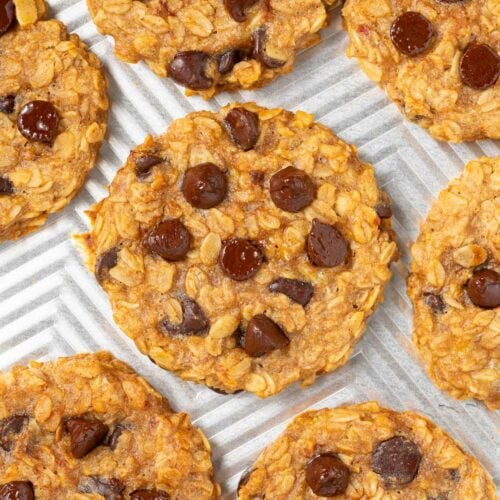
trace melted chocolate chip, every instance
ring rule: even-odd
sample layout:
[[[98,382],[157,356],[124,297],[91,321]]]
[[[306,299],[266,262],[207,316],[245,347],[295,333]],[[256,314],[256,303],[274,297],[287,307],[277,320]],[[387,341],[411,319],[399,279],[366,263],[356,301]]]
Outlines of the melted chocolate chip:
[[[26,415],[15,415],[0,421],[0,448],[2,448],[6,451],[10,451],[13,447],[15,442],[16,437],[22,430],[24,426],[28,423],[29,419]]]
[[[118,443],[118,441],[124,429],[125,428],[121,425],[119,424],[114,427],[113,431],[109,434],[103,442],[104,445],[108,446],[113,450],[115,450]]]
[[[1,485],[0,486],[0,500],[35,500],[34,488],[32,483],[28,481],[14,481]]]
[[[239,493],[240,489],[247,484],[250,479],[253,470],[252,466],[248,466],[243,472],[240,477],[237,488],[237,493]]]
[[[14,186],[12,182],[6,177],[0,176],[0,195],[4,195],[13,194],[14,192]]]
[[[460,63],[460,76],[463,83],[469,87],[478,90],[484,90],[493,86],[497,81],[500,75],[500,58],[495,49],[486,44],[479,45],[471,45],[465,50]]]
[[[350,474],[349,468],[336,456],[332,454],[322,454],[315,457],[308,462],[305,469],[307,483],[315,495],[327,497],[344,494],[348,486]]]
[[[36,100],[27,103],[21,109],[18,115],[17,124],[19,130],[23,136],[32,141],[48,143],[52,143],[58,133],[59,121],[59,114],[53,104],[49,102],[41,100]]]
[[[11,0],[0,0],[0,35],[2,35],[11,27],[14,22],[15,17],[15,13],[14,2]]]
[[[164,160],[159,156],[152,154],[144,153],[135,158],[135,172],[136,176],[140,179],[144,179],[148,177],[153,166],[154,166],[162,162]]]
[[[247,18],[248,12],[251,7],[258,3],[259,0],[224,0],[224,5],[226,9],[229,14],[235,21],[240,22],[244,22]]]
[[[238,146],[245,151],[247,151],[254,148],[259,138],[259,119],[258,115],[244,108],[234,108],[225,116],[224,123],[226,128],[233,142]]]
[[[281,293],[289,297],[293,301],[298,303],[305,307],[312,298],[314,290],[311,283],[293,279],[283,278],[276,278],[269,286],[269,291],[275,293]]]
[[[223,241],[221,251],[219,257],[219,263],[225,274],[234,280],[241,281],[247,280],[256,274],[264,259],[264,255],[262,251],[259,247],[247,240],[240,238],[233,238]]]
[[[251,170],[253,171],[250,171],[250,175],[253,183],[257,185],[262,185],[264,181],[265,177],[265,173],[262,171]]]
[[[101,283],[107,278],[109,274],[109,270],[117,265],[118,259],[118,248],[114,247],[106,251],[99,256],[96,261],[95,268],[95,275],[97,280]]]
[[[82,458],[103,442],[109,430],[109,427],[96,419],[89,419],[78,417],[72,417],[66,421],[65,426],[70,436],[71,452],[75,458]]]
[[[115,478],[108,478],[96,476],[89,476],[87,477],[82,477],[79,482],[78,487],[78,491],[82,493],[86,493],[90,494],[95,493],[103,496],[107,500],[122,500],[122,496],[126,486],[119,480]]]
[[[166,317],[161,320],[159,324],[160,330],[166,333],[184,335],[201,333],[209,327],[209,321],[202,309],[196,301],[187,297],[183,299],[182,303],[183,321],[179,324],[174,324]]]
[[[224,52],[218,56],[217,63],[217,68],[220,74],[226,74],[232,71],[235,65],[242,61],[247,57],[247,53],[241,49],[231,49]]]
[[[225,173],[213,163],[204,163],[191,168],[185,172],[181,189],[185,198],[192,206],[202,209],[208,209],[214,207],[223,201],[227,193],[227,181]]]
[[[259,357],[278,349],[284,348],[289,345],[290,341],[280,326],[263,314],[260,314],[255,316],[249,321],[245,332],[241,340],[242,346],[247,354],[252,357]]]
[[[168,70],[168,75],[178,83],[187,87],[193,90],[204,90],[210,88],[214,80],[206,75],[207,67],[210,61],[210,57],[206,52],[194,51],[186,51],[177,53],[169,65]]]
[[[383,204],[379,204],[375,206],[375,210],[377,214],[377,216],[381,219],[387,219],[391,217],[392,217],[392,210],[390,205]]]
[[[145,489],[141,489],[135,491],[130,494],[130,500],[170,500],[170,495],[166,492],[161,490]]]
[[[275,205],[279,208],[286,211],[294,213],[298,212],[312,203],[315,196],[315,188],[312,180],[305,172],[292,166],[288,166],[273,175],[270,180],[270,195]]]
[[[424,293],[423,298],[427,306],[431,309],[434,314],[442,314],[446,312],[446,304],[441,296],[436,294],[428,293]]]
[[[401,436],[396,436],[378,444],[372,456],[372,467],[373,471],[382,476],[386,486],[395,487],[411,482],[417,475],[420,463],[422,457],[417,445],[412,441]]]
[[[6,95],[2,97],[0,97],[0,112],[6,114],[10,114],[14,111],[15,105],[15,96],[13,95]]]
[[[266,50],[267,34],[267,30],[264,26],[255,31],[252,35],[253,43],[253,49],[252,54],[253,58],[262,63],[266,67],[272,69],[278,68],[284,66],[286,63],[286,61],[279,60],[271,57],[267,55]]]
[[[346,262],[349,254],[349,248],[348,244],[338,229],[332,225],[321,223],[318,219],[314,219],[312,223],[312,227],[307,239],[306,246],[307,253],[311,262],[315,265],[323,267],[335,267]]]
[[[467,283],[467,290],[469,297],[473,304],[479,307],[487,309],[494,308],[500,306],[500,274],[491,269],[480,269],[482,270],[475,271]]]
[[[144,246],[167,261],[179,261],[184,259],[190,248],[191,244],[191,234],[181,221],[177,219],[171,219],[162,222],[151,231],[144,240]]]
[[[392,42],[401,53],[412,57],[421,54],[429,49],[434,39],[434,30],[432,24],[428,19],[418,12],[408,11],[398,17],[391,26],[390,34]]]

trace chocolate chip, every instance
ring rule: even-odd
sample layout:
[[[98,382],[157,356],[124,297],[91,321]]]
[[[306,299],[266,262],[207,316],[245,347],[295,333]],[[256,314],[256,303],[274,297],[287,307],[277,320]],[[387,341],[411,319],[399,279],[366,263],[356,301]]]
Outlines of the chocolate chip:
[[[242,390],[237,390],[233,392],[228,392],[222,389],[213,387],[207,387],[211,390],[216,393],[220,395],[226,395],[224,396],[230,395],[234,395],[238,394],[242,392]]]
[[[350,474],[349,468],[336,456],[332,454],[321,454],[310,460],[306,465],[306,482],[315,495],[327,497],[344,494],[348,486]]]
[[[14,194],[14,186],[12,182],[7,177],[1,176],[0,177],[0,195]]]
[[[218,56],[217,61],[217,68],[220,74],[227,74],[233,70],[234,66],[246,58],[247,54],[244,50],[240,49],[231,49],[224,52]]]
[[[95,266],[95,275],[97,280],[101,283],[108,277],[109,270],[117,265],[118,259],[118,248],[114,247],[104,252],[97,258]]]
[[[480,269],[482,270],[475,271],[467,283],[467,290],[469,297],[473,304],[479,307],[487,309],[499,307],[500,303],[500,274],[494,270],[490,269]]]
[[[290,340],[279,325],[263,314],[258,314],[249,321],[245,332],[241,340],[242,347],[249,356],[254,357],[259,357],[278,349],[284,348],[289,345]]]
[[[269,286],[269,291],[275,293],[281,293],[289,297],[293,301],[298,303],[305,307],[312,298],[314,290],[311,283],[293,279],[283,278],[276,278]]]
[[[258,115],[244,108],[234,108],[225,116],[224,123],[226,128],[233,142],[245,151],[247,151],[254,148],[259,138],[259,119]]]
[[[423,299],[427,306],[431,309],[434,314],[442,314],[446,312],[446,304],[440,295],[435,294],[431,293],[424,293]]]
[[[150,173],[152,167],[164,161],[163,158],[153,154],[144,153],[135,158],[135,172],[136,176],[140,179],[145,179]]]
[[[82,493],[88,493],[90,494],[95,493],[102,496],[107,500],[122,500],[122,496],[126,486],[119,480],[115,478],[108,478],[96,476],[89,476],[87,477],[82,477],[79,482],[78,487],[78,491]]]
[[[277,207],[283,210],[294,213],[298,212],[312,203],[315,196],[315,188],[312,180],[305,172],[292,166],[288,166],[273,175],[270,180],[270,193],[272,200]]]
[[[113,430],[106,438],[103,442],[104,445],[109,446],[114,451],[118,443],[118,441],[124,429],[124,426],[117,424]]]
[[[449,469],[449,471],[450,477],[452,481],[456,481],[460,479],[460,474],[459,469]]]
[[[221,251],[219,257],[219,263],[225,274],[234,280],[239,281],[243,281],[252,277],[256,274],[264,259],[264,255],[262,251],[259,247],[248,240],[240,238],[233,238],[223,241]]]
[[[460,74],[462,82],[466,85],[477,90],[484,90],[494,85],[498,79],[500,74],[500,58],[495,50],[487,44],[471,45],[465,50],[460,63]]]
[[[15,13],[14,2],[11,0],[0,0],[0,35],[2,35],[10,28],[14,21],[15,17]]]
[[[306,247],[307,253],[311,262],[315,265],[323,267],[335,267],[346,262],[349,254],[349,248],[348,244],[338,229],[332,225],[321,223],[318,219],[314,219],[312,223],[312,228],[307,238]]]
[[[102,443],[109,431],[109,427],[96,419],[76,417],[73,417],[66,420],[65,425],[66,429],[70,435],[71,451],[74,457],[78,458],[82,458],[95,448]]]
[[[262,185],[264,181],[265,177],[265,173],[262,171],[251,170],[253,171],[250,171],[250,175],[253,183],[257,185]]]
[[[239,493],[240,489],[247,484],[250,479],[253,470],[252,466],[248,466],[243,472],[240,477],[237,488],[237,493]]]
[[[34,488],[32,483],[28,481],[14,481],[1,485],[0,486],[0,500],[35,500]]]
[[[169,333],[185,335],[190,334],[196,334],[205,331],[209,326],[209,321],[202,309],[196,301],[188,297],[183,299],[182,303],[183,321],[179,324],[174,324],[166,317],[161,320],[159,324],[160,330]]]
[[[152,252],[160,256],[167,261],[179,261],[184,259],[190,248],[191,244],[191,234],[182,222],[177,219],[171,219],[162,222],[151,231],[146,237],[143,244]]]
[[[397,486],[409,483],[414,479],[418,472],[421,459],[421,454],[416,444],[412,441],[401,436],[396,436],[378,444],[372,456],[372,467],[373,471],[382,476],[386,486]]]
[[[284,66],[286,63],[286,61],[279,60],[271,57],[267,55],[266,50],[267,34],[267,30],[265,27],[261,27],[252,33],[253,45],[253,49],[252,54],[253,58],[262,63],[266,67],[272,69],[278,68]]]
[[[227,181],[225,173],[213,163],[203,163],[188,169],[184,175],[181,189],[185,198],[192,206],[202,209],[208,209],[217,205],[223,201],[227,193]]]
[[[29,419],[26,415],[15,415],[0,421],[0,447],[4,449],[5,451],[9,451],[13,448],[16,437],[22,430],[24,426],[28,423]]]
[[[206,52],[194,51],[186,51],[177,53],[169,65],[168,70],[168,75],[180,84],[185,86],[193,90],[204,90],[210,88],[213,84],[213,79],[206,75],[207,67],[210,61],[210,57]]]
[[[249,9],[256,4],[260,0],[224,0],[224,5],[226,9],[229,14],[235,21],[240,22],[244,22],[247,18],[247,14]]]
[[[375,210],[377,214],[377,216],[381,219],[387,219],[391,217],[392,217],[392,210],[390,205],[382,204],[378,204],[375,206]]]
[[[432,23],[428,19],[418,12],[408,11],[399,16],[391,25],[390,34],[392,42],[401,53],[410,56],[416,56],[428,50],[432,43],[434,38],[434,31]]]
[[[21,109],[18,115],[17,122],[18,129],[24,137],[32,141],[48,143],[52,143],[58,133],[59,121],[59,115],[53,104],[49,102],[41,100],[36,100],[27,103]]]
[[[0,97],[0,112],[6,114],[10,114],[14,111],[15,105],[15,96],[13,95],[6,95],[2,97]],[[1,7],[0,10],[1,12]]]
[[[169,500],[171,496],[166,492],[161,490],[145,489],[139,489],[141,490],[136,490],[130,494],[130,500]]]

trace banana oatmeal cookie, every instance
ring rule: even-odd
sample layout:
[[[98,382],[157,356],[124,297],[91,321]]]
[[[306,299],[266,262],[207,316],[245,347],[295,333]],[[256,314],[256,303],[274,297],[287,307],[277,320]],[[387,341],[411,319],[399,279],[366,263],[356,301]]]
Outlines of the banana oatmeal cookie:
[[[16,1],[16,11],[20,25],[14,26],[16,19],[0,14],[0,50],[0,241],[17,238],[40,227],[46,220],[49,214],[62,209],[80,189],[87,173],[94,165],[100,145],[106,130],[108,102],[106,93],[107,85],[98,60],[75,35],[69,35],[61,22],[55,20],[39,21],[34,24],[22,25],[21,20],[29,17],[20,6],[29,7],[29,1]],[[5,12],[9,12],[6,6],[12,1],[4,2]]]
[[[143,59],[160,78],[168,76],[178,83],[188,88],[187,94],[199,93],[208,99],[218,91],[240,88],[250,89],[264,85],[278,76],[290,72],[293,66],[296,52],[316,43],[320,38],[318,33],[327,23],[327,6],[336,4],[337,0],[149,0],[142,1],[123,0],[87,0],[90,12],[100,32],[114,37],[116,56],[127,62],[135,63]]]
[[[383,87],[389,96],[400,108],[407,118],[428,129],[432,135],[441,140],[458,142],[500,137],[500,2],[495,0],[347,0],[343,10],[345,25],[350,37],[350,44],[347,50],[348,56],[357,58],[361,67],[368,77]]]
[[[420,234],[411,251],[413,259],[408,284],[408,293],[414,306],[414,327],[413,340],[432,378],[438,386],[457,398],[476,398],[484,401],[490,409],[500,409],[500,158],[481,158],[469,163],[460,177],[452,182],[439,196],[420,229]]]
[[[375,401],[356,405],[305,412],[294,419],[279,438],[261,453],[251,470],[242,476],[238,489],[238,499],[243,500],[257,499],[292,500],[331,497],[338,499],[359,499],[464,500],[469,499],[496,500],[494,483],[477,460],[466,452],[448,435],[423,415],[411,411],[401,413],[380,407]]]
[[[314,122],[311,114],[261,108],[254,104],[232,104],[215,113],[205,111],[193,113],[172,123],[166,134],[148,139],[132,152],[110,187],[110,195],[90,210],[92,232],[78,236],[88,253],[88,263],[110,298],[116,322],[154,362],[186,379],[231,393],[243,389],[267,397],[298,380],[311,384],[318,373],[330,372],[345,363],[362,334],[367,319],[382,298],[383,288],[391,276],[389,265],[398,255],[390,225],[391,211],[388,198],[377,186],[373,168],[359,160],[355,147],[342,142],[327,128]]]
[[[8,373],[0,374],[0,500],[78,500],[103,498],[107,500],[168,500],[217,499],[220,495],[219,486],[214,483],[209,444],[202,432],[192,426],[188,415],[172,411],[167,401],[126,365],[105,352],[83,354],[46,363],[32,361],[29,366],[18,366]]]

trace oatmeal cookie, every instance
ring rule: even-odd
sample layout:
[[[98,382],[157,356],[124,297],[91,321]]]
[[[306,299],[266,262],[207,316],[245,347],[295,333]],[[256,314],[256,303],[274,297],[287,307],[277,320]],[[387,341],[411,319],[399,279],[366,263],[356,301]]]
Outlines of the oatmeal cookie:
[[[421,227],[419,236],[412,248],[411,273],[408,280],[408,294],[414,306],[414,327],[413,340],[432,378],[438,386],[457,398],[476,398],[484,401],[490,409],[500,409],[500,158],[481,158],[469,163],[460,177],[452,182],[439,196]]]
[[[106,129],[108,104],[107,85],[98,60],[75,35],[69,35],[61,21],[49,20],[23,26],[9,27],[0,38],[0,240],[15,239],[41,226],[50,214],[63,208],[80,189],[87,173],[93,166]],[[16,6],[25,4],[25,0],[16,2]],[[6,20],[0,16],[0,25]]]
[[[500,84],[498,80],[500,72],[500,9],[498,0],[347,0],[343,10],[345,25],[350,37],[350,44],[347,50],[348,56],[357,58],[361,67],[368,77],[383,87],[389,96],[400,108],[407,118],[428,129],[433,136],[441,140],[456,142],[493,138],[500,139]]]
[[[29,366],[17,366],[9,373],[0,374],[0,499],[48,500],[104,498],[108,500],[130,499],[134,500],[219,499],[219,487],[214,483],[209,444],[202,432],[192,426],[188,415],[172,411],[167,401],[126,365],[105,352],[83,354],[46,363],[32,361]]]
[[[401,413],[380,407],[375,401],[356,405],[305,412],[294,419],[279,438],[261,453],[251,470],[242,476],[238,489],[238,498],[244,500],[269,498],[274,500],[311,499],[321,497],[334,497],[340,499],[439,499],[460,500],[471,499],[496,500],[494,484],[488,474],[476,459],[467,453],[448,435],[423,415],[411,411]]]
[[[390,225],[391,212],[388,197],[378,189],[373,168],[359,159],[355,147],[344,143],[307,113],[262,108],[252,103],[227,105],[217,113],[201,111],[175,121],[164,135],[149,138],[132,152],[110,187],[110,195],[90,210],[92,232],[78,236],[88,254],[88,262],[111,301],[116,322],[154,362],[188,380],[196,381],[229,393],[244,389],[266,398],[298,380],[311,384],[317,374],[334,370],[345,363],[362,334],[367,319],[382,298],[382,291],[390,276],[389,264],[398,255]]]
[[[296,52],[314,44],[319,40],[319,30],[327,24],[326,6],[336,4],[337,0],[151,0],[144,1],[120,0],[87,0],[90,12],[99,31],[115,38],[115,55],[126,62],[135,63],[143,59],[159,77],[169,77],[189,89],[188,94],[198,93],[208,98],[219,91],[240,88],[250,89],[264,85],[280,75],[290,72],[293,66]]]

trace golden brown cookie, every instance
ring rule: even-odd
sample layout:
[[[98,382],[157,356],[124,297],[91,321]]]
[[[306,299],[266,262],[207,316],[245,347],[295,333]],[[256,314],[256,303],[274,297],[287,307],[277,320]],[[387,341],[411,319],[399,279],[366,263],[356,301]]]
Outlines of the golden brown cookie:
[[[167,401],[126,365],[105,352],[83,354],[46,363],[32,362],[27,366],[15,366],[11,372],[0,374],[0,498],[7,500],[97,499],[166,500],[218,499],[220,491],[213,477],[209,443],[201,431],[191,426],[189,415],[172,412]]]
[[[442,191],[421,227],[419,236],[412,248],[411,273],[408,280],[408,293],[414,306],[414,328],[413,339],[431,377],[439,387],[457,398],[476,398],[484,401],[490,409],[500,409],[500,179],[500,158],[480,158],[467,164],[462,175]]]
[[[342,500],[367,499],[467,499],[496,500],[495,487],[490,477],[477,460],[466,452],[448,435],[423,415],[410,411],[400,413],[380,407],[375,401],[362,404],[307,412],[296,417],[279,438],[262,452],[253,466],[241,479],[238,491],[238,499],[304,500],[327,497]]]

